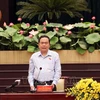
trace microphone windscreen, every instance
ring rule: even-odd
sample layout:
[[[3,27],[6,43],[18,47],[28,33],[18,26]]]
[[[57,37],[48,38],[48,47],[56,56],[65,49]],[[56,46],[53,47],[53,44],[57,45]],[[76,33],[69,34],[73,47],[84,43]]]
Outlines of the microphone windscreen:
[[[21,81],[22,80],[15,80],[15,83],[16,81],[19,86]]]
[[[40,70],[42,70],[42,67],[40,67]]]

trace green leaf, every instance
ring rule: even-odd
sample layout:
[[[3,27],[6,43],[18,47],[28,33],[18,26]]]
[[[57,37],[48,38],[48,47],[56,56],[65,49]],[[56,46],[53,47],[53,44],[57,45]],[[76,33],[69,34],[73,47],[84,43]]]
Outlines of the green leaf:
[[[28,28],[31,29],[36,28],[36,25],[32,25]]]
[[[15,29],[20,30],[21,24],[19,22],[18,24],[14,24],[12,27]]]
[[[90,46],[88,49],[89,52],[91,53],[96,49],[92,46]]]
[[[13,44],[21,50],[25,45],[26,42],[23,40],[21,40],[21,41],[13,43]]]
[[[99,33],[93,33],[91,34],[90,34],[87,36],[85,38],[88,44],[93,44],[100,41],[100,37]]]
[[[54,32],[50,31],[46,34],[50,39],[56,35],[56,33]]]
[[[7,30],[6,28],[5,33],[11,36],[13,36],[16,32],[17,34],[17,29],[15,29],[12,27],[7,27]]]
[[[50,43],[52,45],[56,44],[58,41],[58,37],[53,36],[55,37],[51,38]]]
[[[76,42],[73,42],[75,43],[70,46],[74,46],[78,44],[79,40],[78,38]]]
[[[82,22],[78,23],[74,23],[76,24],[73,26],[80,28],[88,28],[95,23],[87,22],[80,23]]]
[[[71,39],[67,37],[63,36],[64,37],[60,37],[60,41],[65,44],[66,43],[71,42]]]
[[[62,45],[60,44],[55,44],[54,47],[56,49],[62,49]]]
[[[23,38],[25,39],[25,40],[29,42],[32,42],[33,40],[33,38],[29,38],[29,36]]]
[[[76,51],[80,54],[84,54],[86,51],[86,50],[79,47],[75,49],[77,50]]]
[[[28,46],[28,47],[27,51],[30,52],[34,52],[35,51],[35,47],[33,46]]]
[[[15,42],[19,43],[21,40],[24,40],[24,36],[20,34],[16,34],[12,37],[12,41]]]
[[[0,32],[4,31],[3,28],[0,27]]]
[[[3,32],[0,32],[0,37],[3,37],[7,39],[10,39],[10,37],[7,33]]]
[[[51,23],[47,24],[47,27],[62,27],[62,24],[58,23]]]
[[[1,39],[0,42],[2,45],[7,46],[9,45],[9,47],[11,42],[9,40],[5,39]]]
[[[27,25],[27,24],[23,22],[22,21],[21,27],[24,29],[28,29],[30,27],[28,26]]]
[[[62,36],[66,35],[67,31],[68,30],[60,29],[57,33],[57,35]]]
[[[33,38],[33,42],[34,40],[37,44],[38,42],[38,38],[36,34]]]
[[[49,33],[41,33],[40,32],[39,37],[43,35],[45,35],[49,37],[50,39],[56,35],[56,33],[51,31],[47,32]]]
[[[38,25],[38,24],[35,26],[37,30],[41,32],[42,31],[43,31],[44,26],[42,25]]]
[[[87,49],[87,45],[86,42],[82,41],[79,41],[78,43],[81,48],[83,49]]]
[[[40,37],[44,35],[46,35],[46,33],[40,33],[39,36]]]

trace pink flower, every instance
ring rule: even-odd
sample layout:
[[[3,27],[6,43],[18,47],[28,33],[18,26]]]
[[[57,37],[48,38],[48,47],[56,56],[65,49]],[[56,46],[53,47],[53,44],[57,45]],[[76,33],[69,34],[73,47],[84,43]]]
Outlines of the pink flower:
[[[54,29],[57,31],[59,31],[59,28],[57,27]]]
[[[69,35],[73,33],[70,31],[67,32],[68,36]]]
[[[89,27],[92,29],[96,28],[95,27],[95,25],[93,24]]]
[[[31,34],[30,33],[29,38],[32,38],[34,36]]]
[[[14,24],[12,22],[8,25],[10,26],[13,26]]]
[[[83,22],[84,19],[83,18],[79,19]]]
[[[19,17],[17,20],[20,22],[21,20],[22,22],[22,18]]]
[[[30,34],[36,36],[34,35],[38,34],[38,31],[35,31],[33,30],[29,32]]]
[[[46,22],[43,22],[43,25],[46,25]]]
[[[45,27],[42,29],[45,31],[48,29]]]
[[[22,34],[25,32],[22,30],[20,30],[19,33]]]
[[[26,23],[27,26],[30,27],[30,23]]]
[[[95,20],[97,18],[94,16],[93,15],[92,20]]]
[[[43,21],[43,25],[47,25],[48,23],[48,21],[46,19],[44,23]]]
[[[5,23],[4,21],[3,26],[6,27],[7,25],[6,21]]]

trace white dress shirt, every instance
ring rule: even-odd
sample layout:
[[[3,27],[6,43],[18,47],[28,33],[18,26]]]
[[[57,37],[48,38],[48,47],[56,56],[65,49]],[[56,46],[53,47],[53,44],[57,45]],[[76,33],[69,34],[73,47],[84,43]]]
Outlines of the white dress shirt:
[[[33,54],[30,59],[29,62],[29,66],[28,77],[28,81],[30,85],[30,86],[34,86],[34,79],[35,79],[42,82],[47,81],[53,80],[53,84],[57,84],[57,83],[61,76],[61,66],[59,57],[58,53],[54,51],[48,50],[48,52],[46,56],[42,56],[41,52],[40,51]]]

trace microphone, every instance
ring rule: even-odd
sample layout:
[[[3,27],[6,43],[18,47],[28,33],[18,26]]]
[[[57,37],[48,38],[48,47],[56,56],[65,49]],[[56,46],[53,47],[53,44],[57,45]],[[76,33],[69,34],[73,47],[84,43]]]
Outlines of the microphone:
[[[42,67],[39,68],[39,72],[37,76],[37,81],[40,74],[40,70],[41,72],[42,68]]]
[[[40,70],[42,70],[42,67],[40,67]]]
[[[36,79],[37,81],[40,74],[41,69],[42,71],[42,67],[41,68],[40,66],[39,71]],[[36,89],[32,90],[30,90],[31,93],[35,93],[36,91]]]
[[[21,80],[15,80],[12,84],[12,85],[6,87],[5,90],[7,92],[9,92],[13,90],[13,88],[20,84]]]

